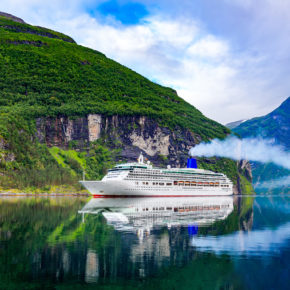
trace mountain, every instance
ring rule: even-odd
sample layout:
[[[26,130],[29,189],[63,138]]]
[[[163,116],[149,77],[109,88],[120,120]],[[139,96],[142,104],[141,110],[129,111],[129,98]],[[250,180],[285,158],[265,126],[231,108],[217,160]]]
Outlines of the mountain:
[[[246,121],[247,120],[242,119],[244,120],[240,120],[228,123],[225,125],[226,127],[232,130],[233,129],[240,125],[242,123]]]
[[[275,140],[275,144],[282,145],[286,150],[290,150],[290,97],[288,97],[280,106],[270,113],[264,116],[251,119],[247,121],[242,123],[233,129],[233,131],[239,134],[243,137],[250,137],[250,136],[266,138]]]
[[[283,147],[286,151],[290,151],[290,97],[288,97],[280,106],[270,113],[264,116],[251,119],[242,123],[231,130],[243,137],[260,137],[274,140],[274,143]],[[290,170],[283,168],[271,163],[266,164],[255,162],[252,163],[253,173],[253,180],[256,191],[260,191],[265,192],[265,188],[258,189],[265,181],[273,180],[290,175]],[[283,191],[284,192],[289,192],[288,186],[283,186],[276,188],[269,186],[268,192],[274,193]]]
[[[12,15],[1,13],[0,18],[0,173],[0,185],[4,188],[19,187],[49,188],[54,185],[65,184],[75,184],[85,170],[87,178],[99,178],[104,175],[107,168],[118,162],[126,160],[135,160],[141,152],[157,165],[184,166],[190,148],[202,141],[207,141],[213,138],[224,138],[231,131],[222,125],[204,116],[201,112],[178,96],[173,89],[161,86],[150,81],[137,73],[106,57],[103,53],[78,45],[71,37],[49,29],[30,25]],[[241,183],[245,187],[250,180],[244,179],[244,170],[230,159],[199,159],[199,167],[218,169],[227,173],[235,181],[237,192],[241,190]]]

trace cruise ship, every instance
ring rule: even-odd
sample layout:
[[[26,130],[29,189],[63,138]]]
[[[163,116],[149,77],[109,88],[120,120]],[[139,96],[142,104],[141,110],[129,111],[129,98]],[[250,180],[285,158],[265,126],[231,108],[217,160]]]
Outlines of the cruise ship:
[[[143,155],[141,154],[138,159],[138,162],[121,164],[117,165],[108,171],[101,181],[90,181],[84,180],[79,182],[95,197],[138,197],[142,196],[151,197],[176,197],[199,196],[206,196],[233,195],[233,184],[229,178],[223,174],[197,168],[197,163],[195,158],[189,158],[187,162],[187,168],[172,168],[168,165],[167,168],[154,168],[148,160],[145,164]]]

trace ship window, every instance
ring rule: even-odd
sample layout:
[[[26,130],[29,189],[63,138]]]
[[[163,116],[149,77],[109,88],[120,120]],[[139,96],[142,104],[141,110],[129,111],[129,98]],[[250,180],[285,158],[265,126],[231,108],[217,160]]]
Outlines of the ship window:
[[[159,183],[159,185],[164,186],[164,183]]]
[[[173,184],[171,183],[166,183],[167,186],[171,186]]]
[[[174,181],[174,185],[177,185],[177,181]]]
[[[148,182],[146,182],[146,185],[148,185]]]

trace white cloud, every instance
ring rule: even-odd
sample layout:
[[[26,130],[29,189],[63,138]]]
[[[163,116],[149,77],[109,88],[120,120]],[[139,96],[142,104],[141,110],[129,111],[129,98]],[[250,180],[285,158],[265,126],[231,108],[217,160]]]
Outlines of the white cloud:
[[[226,56],[228,53],[228,45],[224,42],[210,35],[209,35],[196,42],[187,49],[187,53],[195,57],[214,58]]]

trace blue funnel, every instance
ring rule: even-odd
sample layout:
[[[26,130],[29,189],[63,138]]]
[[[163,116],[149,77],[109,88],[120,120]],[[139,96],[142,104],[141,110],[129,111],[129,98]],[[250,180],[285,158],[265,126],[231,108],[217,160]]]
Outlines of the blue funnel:
[[[191,236],[197,235],[198,233],[198,225],[188,225],[188,234]]]
[[[197,168],[197,160],[193,158],[188,158],[187,163],[187,168]]]

